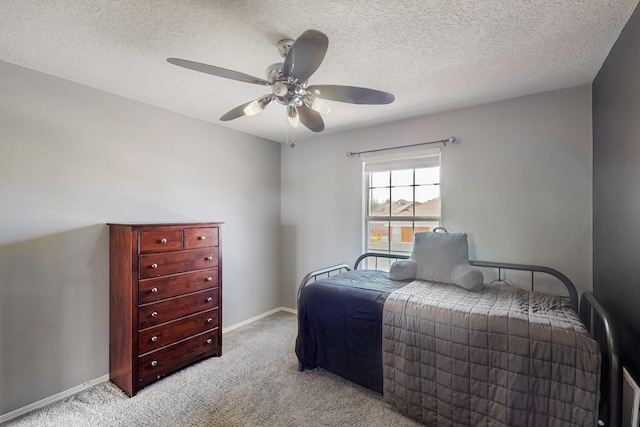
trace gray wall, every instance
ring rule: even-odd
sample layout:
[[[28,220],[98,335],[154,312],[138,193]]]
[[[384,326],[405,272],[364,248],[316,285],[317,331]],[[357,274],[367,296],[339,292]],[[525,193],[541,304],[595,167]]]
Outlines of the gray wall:
[[[443,224],[453,231],[469,232],[472,258],[543,264],[562,270],[582,289],[592,288],[591,229],[592,220],[591,89],[587,86],[515,99],[366,129],[323,136],[301,143],[294,149],[141,104],[49,76],[0,62],[0,319],[0,415],[108,374],[108,243],[106,222],[224,220],[224,324],[228,326],[282,305],[294,308],[297,283],[309,269],[352,260],[362,251],[362,177],[360,160],[344,156],[346,152],[421,142],[455,135],[460,143],[443,149]]]
[[[0,415],[108,374],[108,231],[105,222],[224,221],[223,232],[224,281],[223,302],[223,326],[228,326],[278,307],[280,196],[280,145],[2,62],[0,62]]]
[[[498,261],[547,265],[563,272],[582,290],[592,290],[592,148],[591,87],[585,86],[530,96],[359,130],[324,136],[298,143],[297,149],[282,146],[282,221],[283,285],[281,299],[286,306],[295,307],[296,287],[305,273],[313,269],[344,262],[352,263],[363,249],[362,217],[363,213],[362,168],[359,158],[346,158],[346,151],[358,151],[430,141],[455,136],[460,142],[442,149],[442,224],[451,231],[463,231],[469,233],[471,258]]]
[[[594,294],[616,319],[616,329],[622,342],[624,363],[632,370],[636,378],[640,378],[640,309],[640,265],[638,261],[640,236],[640,7],[637,7],[593,83],[594,194]]]

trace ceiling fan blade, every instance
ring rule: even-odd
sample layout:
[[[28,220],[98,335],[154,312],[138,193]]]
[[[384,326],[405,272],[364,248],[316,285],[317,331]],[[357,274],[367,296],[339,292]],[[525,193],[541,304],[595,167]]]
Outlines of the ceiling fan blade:
[[[231,110],[225,114],[219,119],[222,121],[228,121],[244,116],[248,116],[256,114],[260,112],[270,104],[275,97],[272,95],[266,95],[262,97],[255,100],[250,101],[235,108]],[[252,107],[249,112],[245,110],[251,105]]]
[[[301,82],[305,82],[318,68],[324,59],[328,46],[328,37],[323,33],[316,30],[307,30],[296,39],[286,56],[283,69],[285,75],[295,77]]]
[[[304,105],[297,107],[298,113],[299,118],[302,123],[313,132],[320,132],[324,130],[324,123],[319,113]]]
[[[270,85],[268,81],[243,73],[214,66],[191,61],[177,58],[168,58],[167,61],[173,64],[190,69],[208,74],[249,83],[261,85]]]
[[[394,95],[386,92],[365,88],[351,86],[331,85],[314,85],[308,87],[306,91],[317,92],[317,96],[323,99],[349,103],[356,104],[387,104],[392,103],[395,99]]]

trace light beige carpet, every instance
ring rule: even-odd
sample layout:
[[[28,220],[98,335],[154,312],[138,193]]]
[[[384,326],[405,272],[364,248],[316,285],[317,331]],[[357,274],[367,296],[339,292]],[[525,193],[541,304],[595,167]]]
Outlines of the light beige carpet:
[[[296,315],[284,312],[279,312],[234,330],[223,335],[223,355],[219,358],[211,358],[175,373],[143,389],[134,398],[129,398],[109,381],[4,424],[11,427],[36,426],[311,426],[413,426],[420,425],[397,413],[382,401],[383,397],[321,370],[298,372],[294,346],[297,330]]]

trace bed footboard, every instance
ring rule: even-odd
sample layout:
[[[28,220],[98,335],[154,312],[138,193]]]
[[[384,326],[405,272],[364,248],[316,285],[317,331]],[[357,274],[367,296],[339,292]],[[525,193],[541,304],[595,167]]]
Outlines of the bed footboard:
[[[601,385],[601,402],[600,419],[604,422],[603,426],[620,427],[622,420],[622,410],[621,406],[622,394],[622,374],[620,362],[618,355],[617,344],[613,333],[611,319],[607,313],[591,292],[584,292],[581,297],[580,304],[580,316],[593,338],[599,343],[602,354]]]
[[[301,337],[302,333],[301,320],[300,297],[304,287],[320,278],[328,277],[348,271],[352,269],[346,264],[339,264],[336,265],[313,271],[307,274],[302,280],[299,286],[297,294],[298,329],[298,336]],[[298,363],[298,371],[302,371],[305,369],[300,361]]]
[[[352,269],[346,264],[339,264],[336,265],[313,271],[307,274],[302,280],[299,286],[297,296],[297,303],[299,309],[299,302],[301,293],[305,286],[323,277],[328,277],[348,271]]]

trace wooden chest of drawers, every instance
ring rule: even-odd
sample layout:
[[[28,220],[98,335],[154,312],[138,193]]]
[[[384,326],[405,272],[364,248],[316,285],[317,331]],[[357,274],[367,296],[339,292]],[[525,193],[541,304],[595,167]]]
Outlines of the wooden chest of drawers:
[[[221,223],[203,223],[147,224],[110,224],[110,379],[130,396],[135,395],[139,389],[187,365],[207,357],[221,355],[222,343],[221,327],[222,293]]]

